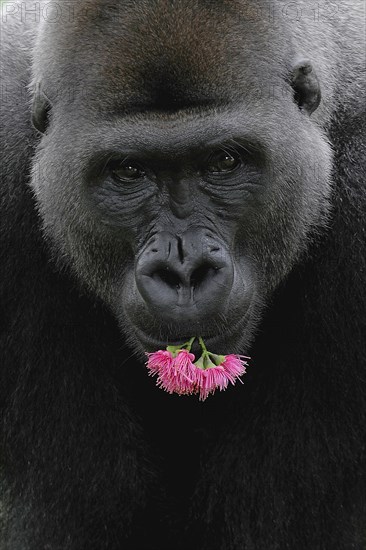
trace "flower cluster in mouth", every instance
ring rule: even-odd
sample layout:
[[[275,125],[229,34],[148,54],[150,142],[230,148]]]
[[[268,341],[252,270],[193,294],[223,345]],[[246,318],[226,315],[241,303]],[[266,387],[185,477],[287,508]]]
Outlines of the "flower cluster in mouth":
[[[232,354],[226,355],[218,355],[208,351],[201,337],[198,338],[203,352],[196,362],[195,356],[191,351],[191,347],[196,337],[192,337],[187,343],[177,346],[169,346],[164,350],[159,350],[153,353],[147,353],[148,360],[146,365],[150,375],[157,377],[157,385],[169,393],[175,393],[183,395],[199,394],[199,399],[203,401],[217,389],[221,391],[226,389],[229,383],[234,385],[237,379],[242,382],[240,378],[246,371],[248,357]]]

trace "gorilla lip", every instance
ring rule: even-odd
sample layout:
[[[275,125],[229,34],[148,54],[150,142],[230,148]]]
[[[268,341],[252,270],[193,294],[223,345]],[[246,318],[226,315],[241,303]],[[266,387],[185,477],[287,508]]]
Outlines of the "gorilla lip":
[[[226,341],[236,336],[237,332],[241,333],[247,325],[252,313],[252,299],[243,317],[239,319],[233,319],[230,325],[228,319],[224,320],[223,319],[212,321],[205,331],[201,331],[199,325],[191,328],[202,337],[209,348],[214,349],[217,353],[221,352]],[[169,331],[169,326],[164,327],[158,325],[157,330],[157,337],[136,324],[132,320],[129,314],[127,314],[128,324],[133,327],[136,338],[143,347],[145,351],[152,352],[164,348],[169,345],[181,345],[191,338],[191,335],[186,332],[189,327],[182,327],[182,332],[179,332],[179,328],[175,327],[175,330]],[[240,353],[244,350],[235,350],[236,353]],[[212,328],[217,329],[214,334]],[[197,338],[193,345],[197,345]],[[219,325],[217,321],[221,321]]]
[[[175,346],[179,348],[183,348],[185,343],[190,337],[184,338],[185,337],[177,338],[168,338],[159,340],[148,334],[144,332],[139,328],[135,327],[135,332],[139,340],[145,349],[152,353],[158,350],[164,349],[168,346]],[[205,337],[205,341],[211,350],[215,346],[219,345],[223,337],[228,335],[224,334],[216,336],[210,337]],[[200,349],[197,342],[193,342],[192,346],[192,350],[196,353],[198,353]]]
[[[137,338],[145,350],[145,351],[152,352],[165,348],[169,345],[178,346],[182,346],[186,341],[190,339],[190,336],[172,337],[166,336],[166,338],[162,337],[159,339],[141,329],[134,324],[134,331]],[[250,306],[244,317],[237,322],[230,326],[230,330],[224,330],[221,332],[214,335],[202,334],[201,335],[210,350],[214,350],[218,353],[222,350],[226,340],[235,336],[238,331],[242,331],[245,326],[245,321],[249,320]],[[196,339],[192,345],[193,352],[198,352],[197,346],[199,345]],[[130,324],[132,325],[132,321],[130,320]]]

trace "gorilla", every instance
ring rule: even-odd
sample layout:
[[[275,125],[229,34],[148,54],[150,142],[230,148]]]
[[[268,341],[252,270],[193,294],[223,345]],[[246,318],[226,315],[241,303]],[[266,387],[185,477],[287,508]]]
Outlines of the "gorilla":
[[[1,91],[1,223],[0,514],[0,550],[364,550],[366,546],[366,235],[365,72],[364,6],[358,0],[307,2],[234,0],[81,0],[75,2],[27,1],[2,3]],[[211,352],[251,355],[244,382],[199,402],[196,396],[170,395],[157,387],[144,366],[145,353],[182,343],[190,336],[202,336]]]

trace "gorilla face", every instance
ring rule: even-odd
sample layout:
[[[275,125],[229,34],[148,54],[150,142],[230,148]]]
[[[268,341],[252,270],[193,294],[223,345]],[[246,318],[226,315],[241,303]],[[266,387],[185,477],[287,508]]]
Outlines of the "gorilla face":
[[[142,351],[152,351],[196,334],[204,337],[211,350],[221,353],[244,352],[253,337],[263,305],[303,252],[314,229],[324,224],[328,209],[331,157],[329,145],[318,126],[308,117],[312,109],[300,109],[299,96],[304,105],[314,105],[317,80],[303,86],[306,71],[301,72],[301,95],[290,78],[284,79],[284,61],[268,59],[240,18],[210,12],[198,14],[196,4],[184,7],[192,15],[185,30],[176,8],[161,10],[160,19],[146,7],[138,13],[127,6],[121,22],[109,17],[94,18],[89,12],[82,25],[45,28],[35,55],[34,80],[46,93],[35,100],[35,124],[44,131],[34,161],[31,183],[47,235],[58,259],[68,262],[82,281],[111,308],[128,340]],[[265,92],[270,83],[287,92],[276,97]],[[146,39],[141,47],[138,29],[143,29]],[[108,40],[97,40],[102,32]],[[220,33],[215,30],[220,20]]]

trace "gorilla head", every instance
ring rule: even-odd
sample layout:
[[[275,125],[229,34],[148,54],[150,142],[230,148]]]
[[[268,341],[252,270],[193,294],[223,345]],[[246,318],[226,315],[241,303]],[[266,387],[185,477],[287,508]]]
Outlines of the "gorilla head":
[[[237,4],[194,2],[149,2],[123,2],[123,9],[105,9],[96,1],[81,6],[72,22],[61,17],[51,25],[44,24],[35,52],[33,68],[33,122],[41,134],[33,167],[31,182],[47,234],[57,258],[70,265],[80,280],[110,307],[127,338],[143,352],[186,340],[186,336],[203,335],[211,349],[221,353],[242,352],[250,342],[260,318],[261,309],[305,249],[315,229],[326,222],[330,189],[331,149],[321,129],[322,106],[311,118],[320,101],[319,83],[310,61],[297,58],[281,31]],[[266,43],[276,44],[276,57],[267,54]]]

